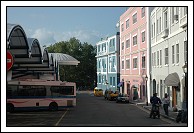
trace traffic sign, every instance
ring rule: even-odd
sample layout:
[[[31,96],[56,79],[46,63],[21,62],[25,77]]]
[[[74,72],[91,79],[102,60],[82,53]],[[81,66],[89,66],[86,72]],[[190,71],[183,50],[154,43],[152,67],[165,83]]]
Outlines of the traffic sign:
[[[13,58],[12,54],[8,51],[7,52],[7,71],[9,71],[13,65]]]

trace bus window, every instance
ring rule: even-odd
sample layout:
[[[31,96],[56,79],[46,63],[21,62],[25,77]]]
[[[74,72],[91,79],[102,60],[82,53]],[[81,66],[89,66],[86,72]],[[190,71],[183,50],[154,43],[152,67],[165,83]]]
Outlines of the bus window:
[[[59,96],[59,87],[55,86],[51,86],[50,88],[51,94],[51,96]]]
[[[72,86],[61,86],[60,89],[60,94],[65,95],[74,95],[74,87]]]
[[[7,93],[8,98],[9,97],[15,96],[19,95],[17,93],[17,86],[11,85],[12,86],[8,86]]]
[[[37,88],[35,94],[35,96],[46,96],[46,88]]]

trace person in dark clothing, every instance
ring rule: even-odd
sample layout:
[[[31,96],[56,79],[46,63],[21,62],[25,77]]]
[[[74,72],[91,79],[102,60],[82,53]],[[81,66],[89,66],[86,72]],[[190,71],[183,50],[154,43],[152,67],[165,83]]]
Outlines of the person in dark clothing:
[[[153,113],[153,109],[158,103],[159,105],[162,104],[161,99],[157,97],[157,93],[155,93],[154,93],[152,98],[151,96],[150,103],[152,104],[152,108],[150,114],[150,119],[152,117]],[[160,112],[159,113],[160,115]]]

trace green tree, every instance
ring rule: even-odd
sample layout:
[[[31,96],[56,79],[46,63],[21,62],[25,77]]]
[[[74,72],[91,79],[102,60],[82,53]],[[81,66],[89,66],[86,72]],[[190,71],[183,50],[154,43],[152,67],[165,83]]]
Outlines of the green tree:
[[[74,37],[67,41],[63,42],[65,41],[58,42],[53,45],[51,45],[47,48],[49,53],[62,53],[67,54],[75,58],[81,62],[77,65],[79,66],[67,66],[69,65],[59,67],[60,75],[60,79],[63,81],[76,82],[77,87],[81,87],[89,89],[93,89],[94,85],[94,79],[96,82],[96,47],[91,45],[86,42],[85,42],[82,44],[79,40]]]

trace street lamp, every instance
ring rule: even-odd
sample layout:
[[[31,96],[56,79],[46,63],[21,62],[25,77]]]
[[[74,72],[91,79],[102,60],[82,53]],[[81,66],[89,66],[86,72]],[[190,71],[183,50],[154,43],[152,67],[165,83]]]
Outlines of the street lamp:
[[[147,88],[147,84],[148,78],[146,74],[145,78],[146,82],[146,106],[148,106],[148,101]]]

